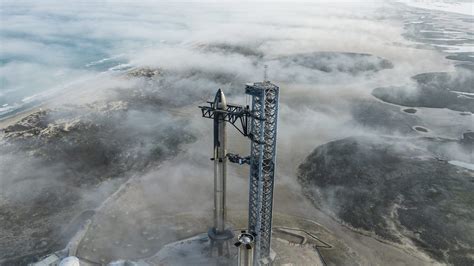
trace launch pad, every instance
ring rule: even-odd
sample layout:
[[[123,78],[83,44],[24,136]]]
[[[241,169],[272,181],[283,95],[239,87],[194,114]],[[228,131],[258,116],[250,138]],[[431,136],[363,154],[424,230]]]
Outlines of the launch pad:
[[[346,247],[341,243],[328,231],[316,222],[301,217],[274,212],[274,226],[272,232],[273,241],[272,246],[277,255],[273,263],[275,265],[326,265],[323,256],[332,263],[341,261],[337,260],[347,256]],[[236,263],[245,258],[239,255],[246,255],[239,252],[240,247],[246,249],[245,243],[238,248],[231,248],[229,257],[223,256],[209,256],[209,251],[211,248],[211,242],[206,233],[198,233],[199,229],[195,229],[193,233],[181,239],[169,242],[161,247],[159,251],[152,256],[142,259],[143,265],[244,265]],[[232,232],[236,235],[246,228],[247,219],[245,210],[229,211],[229,220],[236,229]],[[199,228],[205,226],[205,221],[200,218],[201,215],[205,216],[207,214],[203,213],[182,214],[175,217],[170,217],[170,219],[183,218],[190,219],[197,222]],[[251,253],[255,249],[250,249]]]
[[[242,243],[238,249],[232,249],[230,257],[211,257],[207,256],[210,242],[206,234],[201,234],[186,239],[168,244],[153,257],[146,259],[148,265],[190,265],[253,265],[251,253],[253,250],[246,247],[253,236],[249,234],[243,236]],[[325,248],[332,248],[323,242],[302,230],[290,228],[282,228],[276,227],[274,234],[274,248],[279,255],[273,262],[277,265],[293,264],[298,265],[325,265],[319,250]],[[241,252],[241,248],[244,251],[250,252]]]

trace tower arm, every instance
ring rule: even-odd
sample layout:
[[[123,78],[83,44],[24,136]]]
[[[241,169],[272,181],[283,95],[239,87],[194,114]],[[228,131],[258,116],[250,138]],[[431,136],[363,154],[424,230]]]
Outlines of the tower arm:
[[[199,106],[202,112],[202,117],[211,119],[215,118],[216,113],[220,113],[225,115],[222,116],[224,121],[228,122],[234,126],[242,135],[248,137],[249,135],[249,117],[251,117],[251,113],[248,106],[236,105],[231,104],[227,104],[227,108],[225,110],[217,109],[215,108],[215,104],[212,102],[208,102],[209,106]]]

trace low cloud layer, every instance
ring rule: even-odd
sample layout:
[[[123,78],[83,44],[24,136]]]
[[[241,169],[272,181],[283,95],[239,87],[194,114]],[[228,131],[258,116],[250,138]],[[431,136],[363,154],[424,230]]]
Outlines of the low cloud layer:
[[[2,1],[0,37],[1,45],[0,83],[0,108],[20,105],[34,98],[43,102],[45,108],[67,106],[94,106],[98,103],[124,101],[128,103],[127,111],[119,117],[105,121],[99,117],[87,118],[91,124],[112,123],[110,137],[93,135],[91,141],[115,141],[120,154],[143,155],[165,145],[159,152],[170,153],[168,149],[181,144],[172,137],[189,136],[188,143],[178,152],[170,155],[160,168],[127,170],[126,176],[141,176],[143,183],[138,185],[143,195],[143,216],[149,206],[164,212],[194,209],[207,210],[211,208],[212,164],[207,160],[211,153],[211,123],[202,119],[197,106],[212,98],[218,88],[223,88],[230,103],[249,104],[249,99],[244,94],[244,83],[263,80],[264,66],[269,65],[268,78],[281,87],[281,105],[278,138],[278,185],[298,187],[295,176],[297,167],[314,148],[329,141],[356,135],[420,136],[411,129],[416,125],[429,127],[429,134],[458,139],[459,131],[448,129],[432,121],[424,123],[392,104],[388,107],[374,98],[370,93],[377,87],[413,85],[412,76],[426,72],[453,71],[454,67],[439,51],[419,48],[414,42],[405,39],[400,10],[389,1],[320,1],[296,4],[292,1],[273,3],[220,1],[179,3],[168,1],[100,1],[93,3],[82,1],[67,3],[47,0],[40,3],[32,1]],[[54,164],[43,165],[25,153],[0,157],[0,168],[8,170],[1,172],[0,186],[10,188],[0,195],[14,202],[32,202],[50,182],[67,183],[68,159],[57,159]],[[230,166],[229,205],[245,209],[246,197],[239,188],[246,187],[247,169]],[[117,186],[111,180],[91,191],[78,191],[78,201],[97,204]],[[229,127],[229,151],[248,154],[248,142]],[[454,124],[464,123],[459,114],[449,112],[442,117]],[[145,77],[127,74],[131,69],[146,70]],[[30,171],[42,177],[33,181],[26,177]],[[455,157],[461,152],[451,147],[446,154]],[[420,114],[428,117],[438,113],[421,109]],[[62,110],[55,119],[65,119],[68,112]],[[16,196],[16,192],[30,195],[26,198]],[[12,161],[22,162],[13,166]],[[467,158],[464,153],[459,158]]]

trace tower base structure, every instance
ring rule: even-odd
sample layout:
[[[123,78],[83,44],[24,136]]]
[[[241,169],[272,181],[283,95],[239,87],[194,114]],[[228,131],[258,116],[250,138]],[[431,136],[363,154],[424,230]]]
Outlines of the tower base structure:
[[[275,260],[276,256],[276,252],[272,249],[270,248],[269,256],[262,258],[258,261],[258,265],[273,265],[273,263]]]

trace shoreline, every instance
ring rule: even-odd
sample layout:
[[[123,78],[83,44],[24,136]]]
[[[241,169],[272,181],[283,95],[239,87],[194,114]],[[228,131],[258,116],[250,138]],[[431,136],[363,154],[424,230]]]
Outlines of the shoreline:
[[[2,131],[7,127],[16,123],[20,121],[24,118],[32,114],[47,108],[47,103],[41,103],[41,104],[15,113],[13,114],[0,119],[0,130]]]

